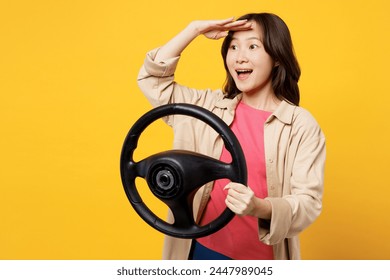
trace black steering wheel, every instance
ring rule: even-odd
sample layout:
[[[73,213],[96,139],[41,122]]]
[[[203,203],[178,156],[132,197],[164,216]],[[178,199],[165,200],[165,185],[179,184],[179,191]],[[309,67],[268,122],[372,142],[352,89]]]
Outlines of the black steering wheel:
[[[132,127],[128,133],[123,145],[120,162],[121,179],[127,196],[132,206],[141,218],[154,228],[167,235],[180,238],[197,238],[212,234],[222,228],[233,218],[234,214],[230,209],[226,208],[216,219],[205,225],[201,226],[195,222],[193,212],[193,199],[196,191],[206,183],[217,179],[226,178],[238,183],[247,184],[247,171],[245,158],[239,142],[227,124],[211,112],[201,107],[193,105],[176,103],[157,107],[143,115]],[[226,148],[231,154],[232,162],[228,164],[205,155],[185,150],[172,150],[159,153],[137,162],[133,161],[133,153],[136,148],[141,133],[153,122],[165,116],[178,114],[190,116],[200,120],[212,127],[222,138]],[[170,224],[157,217],[143,202],[137,190],[135,183],[136,176],[144,178],[153,194],[170,208],[174,217],[174,223]]]

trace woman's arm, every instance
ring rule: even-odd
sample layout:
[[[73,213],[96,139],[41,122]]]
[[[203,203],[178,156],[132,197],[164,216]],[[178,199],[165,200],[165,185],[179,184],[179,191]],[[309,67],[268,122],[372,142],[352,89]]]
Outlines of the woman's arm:
[[[209,90],[201,91],[194,89],[188,88],[175,82],[174,75],[181,53],[198,35],[202,34],[208,38],[217,39],[222,38],[226,35],[228,30],[243,30],[251,28],[251,24],[246,21],[234,21],[232,18],[224,20],[218,20],[196,21],[191,22],[187,27],[164,45],[149,52],[146,57],[144,63],[139,72],[137,79],[139,87],[154,107],[174,102],[177,103],[189,103],[204,106],[205,98]],[[223,95],[224,94],[220,91],[214,93]]]

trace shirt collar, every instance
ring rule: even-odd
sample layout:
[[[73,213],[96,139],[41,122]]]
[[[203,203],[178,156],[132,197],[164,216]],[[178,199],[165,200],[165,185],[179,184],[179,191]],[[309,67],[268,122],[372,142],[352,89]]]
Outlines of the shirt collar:
[[[289,125],[290,124],[292,123],[295,109],[297,106],[287,101],[283,100],[272,114],[267,121],[268,122],[269,122],[274,118],[276,117],[278,119],[282,122]]]
[[[237,107],[238,104],[242,97],[242,94],[239,94],[232,99],[226,98],[222,95],[222,98],[218,100],[217,101],[215,105],[216,107],[224,109],[233,110]]]
[[[287,101],[283,100],[279,105],[277,108],[268,119],[267,122],[270,122],[275,118],[288,125],[292,123],[294,111],[295,111],[296,105],[293,104]],[[216,107],[223,108],[225,108],[232,112],[234,111],[239,102],[242,98],[242,94],[238,94],[237,96],[232,99],[224,98],[222,98],[216,102]]]

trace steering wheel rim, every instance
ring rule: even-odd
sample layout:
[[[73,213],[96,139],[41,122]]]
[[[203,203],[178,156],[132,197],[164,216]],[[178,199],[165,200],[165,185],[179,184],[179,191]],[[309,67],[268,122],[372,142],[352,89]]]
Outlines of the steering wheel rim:
[[[120,162],[121,177],[123,186],[128,199],[134,209],[142,219],[155,229],[165,234],[179,238],[197,238],[209,235],[224,227],[234,217],[234,213],[227,207],[216,219],[205,225],[201,226],[197,225],[193,219],[192,205],[193,197],[198,189],[206,183],[221,178],[227,178],[232,181],[247,185],[247,171],[245,158],[241,147],[236,137],[228,125],[213,113],[201,107],[190,104],[175,103],[156,107],[139,118],[130,129],[123,144]],[[169,115],[185,115],[201,120],[214,129],[222,138],[226,148],[231,153],[232,162],[228,164],[204,155],[184,150],[172,150],[156,154],[138,162],[133,161],[133,154],[141,134],[150,124],[159,119]],[[153,194],[170,208],[176,221],[171,224],[157,217],[145,204],[139,194],[135,182],[136,177],[141,177],[145,179]],[[204,174],[200,176],[195,174],[194,169]]]

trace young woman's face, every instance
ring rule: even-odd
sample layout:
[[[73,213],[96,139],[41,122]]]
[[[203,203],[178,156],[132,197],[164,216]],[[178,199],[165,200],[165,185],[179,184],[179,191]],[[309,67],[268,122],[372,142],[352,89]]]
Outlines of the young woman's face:
[[[252,29],[245,31],[237,31],[233,34],[233,38],[227,53],[226,62],[227,67],[235,82],[238,89],[245,94],[254,94],[266,91],[272,91],[271,80],[271,72],[274,66],[274,61],[266,52],[262,43],[262,31],[258,24],[252,21]]]

